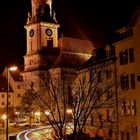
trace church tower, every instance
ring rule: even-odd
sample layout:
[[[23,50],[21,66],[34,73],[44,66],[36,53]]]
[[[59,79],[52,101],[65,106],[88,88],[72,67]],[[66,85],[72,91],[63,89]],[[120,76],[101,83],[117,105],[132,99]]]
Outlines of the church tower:
[[[24,57],[24,70],[23,77],[26,79],[31,78],[33,73],[38,73],[46,70],[47,68],[48,63],[44,57],[52,55],[54,55],[50,53],[54,52],[51,50],[55,50],[58,49],[58,33],[59,23],[58,25],[55,17],[55,13],[52,9],[52,0],[31,0],[32,9],[31,10],[28,14],[27,24],[25,25],[26,33],[27,45],[26,54]],[[45,52],[45,56],[44,54]]]

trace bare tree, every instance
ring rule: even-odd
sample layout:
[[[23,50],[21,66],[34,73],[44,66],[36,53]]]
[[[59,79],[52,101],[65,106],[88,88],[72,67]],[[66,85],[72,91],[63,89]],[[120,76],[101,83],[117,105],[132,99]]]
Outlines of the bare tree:
[[[113,119],[116,119],[116,112],[116,94],[119,94],[116,90],[116,82],[114,78],[115,73],[114,66],[114,60],[106,60],[106,62],[101,62],[100,64],[89,67],[88,69],[80,70],[78,74],[76,79],[71,86],[71,96],[68,96],[66,91],[65,84],[69,84],[64,80],[64,78],[61,73],[57,72],[48,71],[45,73],[41,73],[34,75],[40,79],[42,87],[41,89],[37,91],[34,89],[35,85],[31,84],[32,82],[28,82],[29,84],[28,94],[33,100],[47,119],[47,120],[52,127],[55,133],[55,138],[61,140],[66,138],[67,130],[67,126],[69,126],[69,130],[71,130],[72,135],[70,138],[78,139],[84,133],[87,126],[92,125],[95,129],[96,136],[98,134],[100,129],[108,128],[112,127],[112,123]],[[110,111],[108,117],[106,114],[107,109]]]
[[[114,116],[116,116],[116,94],[118,94],[116,90],[115,83],[114,75],[115,75],[114,65],[114,61],[110,60],[103,63],[93,66],[89,68],[83,72],[80,71],[76,81],[75,82],[73,88],[73,102],[72,113],[74,124],[73,134],[74,133],[80,132],[78,134],[84,131],[84,127],[88,125],[90,116],[92,116],[91,122],[94,118],[94,125],[96,135],[98,135],[99,130],[103,128],[108,126],[109,120],[108,122],[109,117],[110,119]],[[106,110],[110,111],[108,117],[106,114]]]

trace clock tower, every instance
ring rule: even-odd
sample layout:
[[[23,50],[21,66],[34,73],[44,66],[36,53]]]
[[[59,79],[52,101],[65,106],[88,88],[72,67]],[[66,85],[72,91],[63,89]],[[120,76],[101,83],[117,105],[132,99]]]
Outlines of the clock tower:
[[[46,57],[54,55],[55,54],[50,54],[54,52],[53,50],[57,50],[58,48],[58,33],[59,23],[58,25],[55,17],[55,13],[53,9],[52,11],[52,0],[31,0],[32,8],[31,12],[28,13],[28,15],[27,24],[25,25],[26,33],[27,45],[26,54],[24,57],[24,73],[23,77],[27,79],[30,77],[33,77],[30,75],[34,73],[33,72],[38,73],[46,70],[48,65],[49,65]]]

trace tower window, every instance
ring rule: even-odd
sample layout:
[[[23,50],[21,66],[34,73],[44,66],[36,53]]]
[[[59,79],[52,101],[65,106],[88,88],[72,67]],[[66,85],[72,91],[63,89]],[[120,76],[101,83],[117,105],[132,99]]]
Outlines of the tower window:
[[[31,52],[33,50],[32,41],[31,42],[31,47],[30,45]]]
[[[54,40],[51,39],[47,40],[47,46],[48,48],[52,48],[53,46],[53,41]]]

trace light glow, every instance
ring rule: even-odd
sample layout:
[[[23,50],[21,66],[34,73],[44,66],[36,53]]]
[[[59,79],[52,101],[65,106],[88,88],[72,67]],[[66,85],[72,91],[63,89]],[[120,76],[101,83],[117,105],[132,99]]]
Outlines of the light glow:
[[[68,114],[72,114],[72,109],[67,109],[66,111]]]
[[[7,69],[11,70],[9,71],[14,71],[18,69],[16,68],[18,67],[14,66]]]
[[[45,112],[45,113],[48,117],[50,114],[50,112],[46,111]]]
[[[3,114],[2,117],[3,120],[6,120],[7,119],[7,115],[5,114]]]

